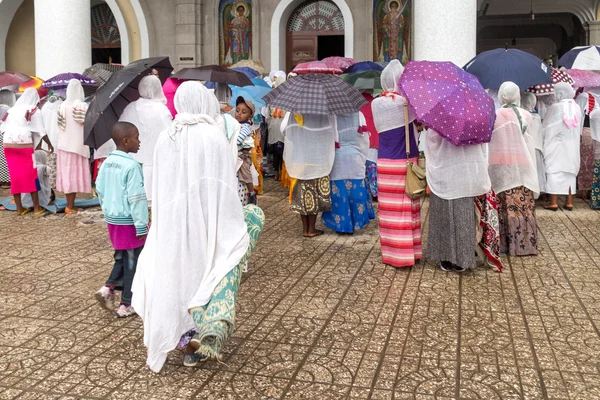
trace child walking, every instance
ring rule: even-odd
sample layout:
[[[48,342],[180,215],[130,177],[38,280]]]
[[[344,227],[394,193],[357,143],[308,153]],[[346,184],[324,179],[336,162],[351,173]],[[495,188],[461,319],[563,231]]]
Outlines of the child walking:
[[[251,170],[253,163],[251,150],[254,146],[254,139],[252,135],[252,121],[255,111],[255,105],[250,101],[240,96],[236,100],[236,104],[235,119],[240,123],[241,127],[237,140],[238,148],[238,158],[242,163],[238,173],[238,180],[246,185],[248,193],[248,203],[257,205],[256,195],[254,189],[253,180]]]
[[[122,289],[121,301],[116,313],[117,319],[136,315],[131,303],[132,294],[131,289],[136,269],[138,258],[143,248],[148,230],[148,203],[144,188],[143,173],[142,165],[131,157],[128,153],[137,153],[140,147],[139,132],[135,125],[127,122],[117,122],[112,129],[112,138],[116,145],[117,150],[109,154],[100,169],[96,183],[96,187],[108,227],[108,232],[115,251],[114,256],[115,261],[113,269],[106,283],[96,294],[96,298],[103,307],[112,311],[116,297],[114,293],[115,289]]]

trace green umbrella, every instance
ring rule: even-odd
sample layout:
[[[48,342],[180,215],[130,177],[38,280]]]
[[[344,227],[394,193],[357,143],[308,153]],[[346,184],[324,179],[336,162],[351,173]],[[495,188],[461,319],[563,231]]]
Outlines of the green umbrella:
[[[361,90],[367,90],[369,89],[377,91],[381,91],[382,89],[380,79],[381,71],[371,70],[366,71],[340,75],[340,77],[355,88]]]

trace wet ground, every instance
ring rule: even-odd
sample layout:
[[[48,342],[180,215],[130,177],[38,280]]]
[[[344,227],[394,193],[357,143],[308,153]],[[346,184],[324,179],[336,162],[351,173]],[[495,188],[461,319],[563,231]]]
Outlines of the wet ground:
[[[578,201],[574,212],[538,210],[540,256],[524,258],[503,258],[506,270],[500,274],[483,268],[462,274],[445,273],[426,262],[411,269],[397,270],[381,264],[376,222],[355,236],[340,236],[332,232],[315,239],[302,239],[299,219],[288,212],[286,193],[269,180],[266,195],[258,198],[268,217],[265,230],[241,286],[236,332],[227,346],[223,364],[208,362],[196,368],[183,368],[181,352],[173,351],[160,374],[151,373],[146,366],[140,319],[136,317],[119,321],[96,304],[93,295],[107,277],[112,265],[112,251],[99,210],[90,210],[75,216],[54,215],[18,217],[12,212],[0,212],[0,399],[252,399],[275,398],[298,399],[600,399],[600,215]],[[428,217],[425,203],[422,219]]]

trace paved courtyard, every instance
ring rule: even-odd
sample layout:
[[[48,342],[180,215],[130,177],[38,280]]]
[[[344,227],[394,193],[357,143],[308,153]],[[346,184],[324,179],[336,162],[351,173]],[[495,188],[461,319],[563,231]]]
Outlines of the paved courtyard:
[[[223,363],[210,362],[193,369],[181,366],[182,354],[174,350],[160,374],[151,373],[146,366],[140,318],[117,320],[96,304],[92,294],[102,285],[111,267],[112,253],[99,210],[89,210],[77,216],[16,217],[14,213],[0,211],[0,399],[252,399],[275,398],[298,399],[600,399],[600,215],[578,201],[574,213],[539,210],[540,254],[537,258],[505,258],[506,270],[500,274],[482,268],[462,275],[442,272],[429,263],[401,271],[381,265],[376,223],[355,236],[339,236],[333,233],[314,239],[301,238],[298,219],[288,212],[285,192],[269,180],[266,195],[258,198],[268,217],[265,230],[242,283],[235,334],[227,346]],[[422,218],[428,219],[425,205]]]

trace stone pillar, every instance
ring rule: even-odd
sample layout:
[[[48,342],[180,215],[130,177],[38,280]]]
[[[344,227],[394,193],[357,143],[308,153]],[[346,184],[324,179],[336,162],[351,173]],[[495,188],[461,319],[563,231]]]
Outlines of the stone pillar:
[[[81,73],[91,65],[91,31],[90,0],[35,0],[34,5],[36,75],[43,79],[47,79],[60,73],[69,72]]]
[[[587,30],[588,38],[588,44],[591,45],[600,45],[600,21],[589,21],[588,24],[588,32]]]
[[[201,55],[201,48],[200,33],[202,29],[201,21],[202,9],[202,2],[199,0],[176,0],[176,60],[172,60],[172,64],[177,70],[188,67],[194,67],[202,64]]]
[[[415,60],[444,61],[451,61],[462,67],[476,55],[477,27],[477,0],[418,0],[413,2],[414,12],[414,20]]]

